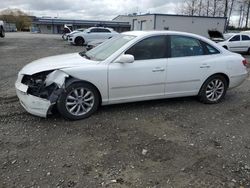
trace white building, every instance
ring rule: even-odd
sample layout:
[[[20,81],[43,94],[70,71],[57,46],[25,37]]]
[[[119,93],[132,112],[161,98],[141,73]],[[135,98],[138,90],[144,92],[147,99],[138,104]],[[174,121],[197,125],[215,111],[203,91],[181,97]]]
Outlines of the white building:
[[[226,23],[226,18],[224,17],[216,17],[194,16],[179,15],[161,14],[145,14],[143,15],[120,15],[113,19],[114,21],[129,22],[131,26],[131,30],[165,30],[180,31],[193,33],[201,35],[207,37],[209,37],[208,32],[208,30],[214,30],[219,31],[224,34]]]

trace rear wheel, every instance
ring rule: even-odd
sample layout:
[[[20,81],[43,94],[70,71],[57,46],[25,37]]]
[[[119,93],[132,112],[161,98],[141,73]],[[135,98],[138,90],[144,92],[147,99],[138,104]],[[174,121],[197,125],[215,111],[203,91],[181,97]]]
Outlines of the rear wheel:
[[[226,93],[228,86],[227,80],[221,75],[214,75],[206,80],[201,89],[199,93],[199,98],[201,102],[208,104],[212,104],[220,102],[224,97]]]
[[[82,37],[76,37],[75,42],[76,45],[79,46],[83,46],[85,41],[84,40]]]
[[[64,118],[72,120],[77,120],[86,118],[93,114],[98,108],[100,102],[100,98],[98,92],[96,88],[90,84],[86,83],[74,83],[72,84],[66,88],[65,92],[59,97],[57,104],[57,108],[59,112]]]

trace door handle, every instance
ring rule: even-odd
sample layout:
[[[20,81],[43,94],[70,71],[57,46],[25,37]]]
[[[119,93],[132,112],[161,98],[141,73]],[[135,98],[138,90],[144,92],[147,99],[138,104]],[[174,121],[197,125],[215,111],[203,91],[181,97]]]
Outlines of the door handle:
[[[153,69],[152,72],[161,72],[165,71],[165,69],[161,67],[157,67]]]
[[[210,66],[208,65],[204,65],[200,66],[200,68],[210,68]]]

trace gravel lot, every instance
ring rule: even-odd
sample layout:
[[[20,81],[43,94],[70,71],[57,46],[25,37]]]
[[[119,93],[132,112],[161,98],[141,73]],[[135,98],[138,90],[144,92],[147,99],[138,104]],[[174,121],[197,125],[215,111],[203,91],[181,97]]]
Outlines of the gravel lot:
[[[205,105],[198,102],[195,97],[142,102],[101,107],[99,111],[87,119],[73,122],[67,121],[57,115],[44,119],[30,115],[21,107],[15,94],[14,84],[18,71],[26,64],[36,59],[52,55],[82,51],[82,47],[71,46],[57,35],[49,35],[22,33],[7,33],[5,38],[0,40],[0,181],[0,187],[88,187],[92,188],[99,187],[152,187],[156,188],[165,187],[212,187],[216,188],[223,187],[239,187],[243,188],[250,187],[250,79],[246,80],[241,86],[228,92],[226,98],[222,103],[214,105]]]

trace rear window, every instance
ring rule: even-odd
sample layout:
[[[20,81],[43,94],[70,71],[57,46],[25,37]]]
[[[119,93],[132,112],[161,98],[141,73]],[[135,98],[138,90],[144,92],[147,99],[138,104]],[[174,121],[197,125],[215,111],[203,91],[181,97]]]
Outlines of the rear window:
[[[170,37],[171,39],[171,57],[179,57],[194,56],[205,55],[203,48],[199,40],[194,38],[183,36],[174,35]]]
[[[220,52],[215,48],[210,45],[205,43],[205,46],[207,50],[207,53],[211,55],[212,54],[219,54]]]
[[[246,35],[242,35],[242,41],[250,41],[250,37]]]
[[[92,29],[91,32],[105,33],[109,33],[111,32],[107,29],[95,28],[96,29]]]

